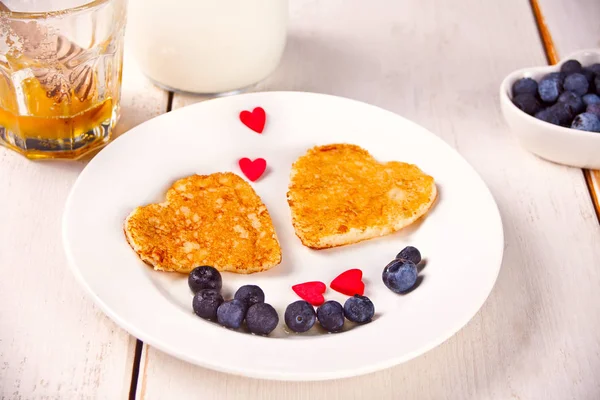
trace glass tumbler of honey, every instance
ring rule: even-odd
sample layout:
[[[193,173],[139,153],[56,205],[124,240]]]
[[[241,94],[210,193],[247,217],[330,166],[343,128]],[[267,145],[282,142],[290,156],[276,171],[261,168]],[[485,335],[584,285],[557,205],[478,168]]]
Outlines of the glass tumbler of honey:
[[[38,0],[34,1],[12,0],[0,0],[0,144],[33,159],[76,159],[106,144],[110,139],[119,114],[119,106],[122,69],[123,39],[126,17],[126,0]]]

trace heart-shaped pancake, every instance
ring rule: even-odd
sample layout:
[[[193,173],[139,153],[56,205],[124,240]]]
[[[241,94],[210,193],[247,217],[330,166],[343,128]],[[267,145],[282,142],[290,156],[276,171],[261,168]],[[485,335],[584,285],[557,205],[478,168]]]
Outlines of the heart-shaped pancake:
[[[426,213],[433,206],[437,193],[436,186],[433,178],[425,174],[415,165],[395,161],[380,163],[365,150],[358,146],[349,144],[332,144],[312,148],[293,164],[288,194],[288,202],[291,209],[292,221],[296,234],[304,245],[316,249],[320,249],[345,245],[392,233],[410,225]]]
[[[194,175],[176,181],[167,192],[165,202],[138,207],[126,218],[124,228],[127,240],[143,261],[151,265],[157,270],[187,273],[197,266],[206,265],[212,266],[219,270],[247,274],[267,270],[279,264],[281,260],[281,249],[268,210],[259,197],[245,180],[233,173],[217,173],[210,175]]]

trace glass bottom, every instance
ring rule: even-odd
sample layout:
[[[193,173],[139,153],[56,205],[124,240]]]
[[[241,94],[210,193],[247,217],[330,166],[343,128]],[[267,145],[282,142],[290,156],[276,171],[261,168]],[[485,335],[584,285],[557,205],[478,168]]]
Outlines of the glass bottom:
[[[166,91],[189,96],[202,97],[212,98],[223,97],[244,93],[250,90],[261,82],[254,83],[239,89],[223,92],[211,93],[191,92],[173,88],[158,82],[151,78],[146,75],[152,84]]]
[[[119,110],[118,106],[113,106],[111,117],[90,130],[76,136],[61,138],[44,138],[44,133],[37,136],[29,135],[25,138],[18,132],[14,132],[0,125],[0,145],[15,151],[30,159],[43,160],[55,159],[60,160],[74,160],[79,159],[86,155],[103,147],[109,142],[113,134],[113,131],[119,117]]]

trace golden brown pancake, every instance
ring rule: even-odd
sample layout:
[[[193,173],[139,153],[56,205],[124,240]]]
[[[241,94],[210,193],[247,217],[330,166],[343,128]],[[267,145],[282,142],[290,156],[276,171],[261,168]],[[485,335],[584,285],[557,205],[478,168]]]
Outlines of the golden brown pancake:
[[[124,228],[127,240],[143,261],[153,266],[155,270],[189,273],[195,266],[208,265],[220,270],[246,274],[267,270],[279,264],[281,260],[281,251],[271,219],[266,207],[250,185],[236,174],[230,173],[216,173],[211,175],[194,175],[176,181],[167,192],[165,202],[138,207],[126,218]]]
[[[292,221],[296,234],[304,245],[316,249],[321,249],[345,245],[389,234],[399,230],[411,224],[428,212],[435,200],[437,193],[434,179],[424,173],[415,165],[395,161],[380,163],[365,150],[356,145],[344,144],[332,144],[312,148],[293,164],[288,194],[288,201],[292,215]]]

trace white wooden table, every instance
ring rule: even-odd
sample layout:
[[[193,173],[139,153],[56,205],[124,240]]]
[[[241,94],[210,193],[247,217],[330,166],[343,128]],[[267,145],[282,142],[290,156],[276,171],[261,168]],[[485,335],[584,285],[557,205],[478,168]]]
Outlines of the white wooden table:
[[[246,399],[600,399],[600,229],[590,191],[599,191],[600,175],[544,162],[521,148],[501,117],[497,96],[500,80],[513,69],[546,63],[546,52],[564,55],[580,48],[600,47],[600,0],[537,0],[555,47],[543,46],[531,6],[528,1],[432,0],[295,0],[291,2],[289,41],[279,70],[253,90],[299,90],[336,94],[375,104],[421,123],[453,146],[479,171],[497,200],[504,221],[506,244],[503,268],[490,298],[470,323],[446,343],[408,363],[369,376],[318,383],[291,383],[254,380],[214,372],[182,362],[136,340],[103,315],[79,287],[68,269],[62,248],[60,223],[65,197],[85,163],[35,163],[0,148],[0,399],[16,399]],[[123,85],[123,117],[119,125],[120,133],[158,114],[204,99],[172,95],[149,84],[127,53]]]

